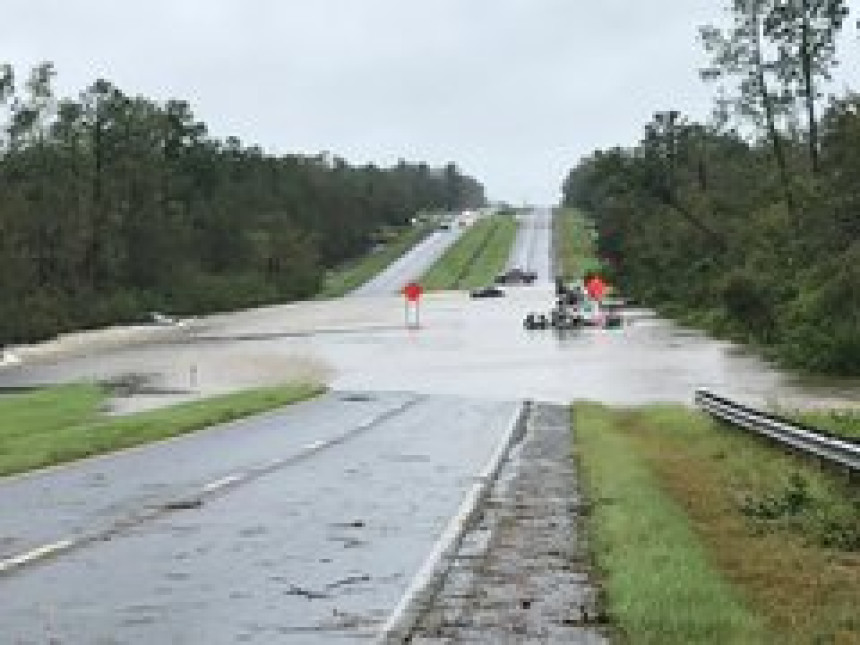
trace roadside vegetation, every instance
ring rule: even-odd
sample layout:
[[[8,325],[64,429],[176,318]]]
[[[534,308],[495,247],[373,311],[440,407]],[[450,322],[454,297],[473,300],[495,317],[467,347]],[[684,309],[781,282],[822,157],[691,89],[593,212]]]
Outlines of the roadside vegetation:
[[[192,432],[216,424],[233,420],[316,396],[323,391],[319,385],[295,384],[253,389],[175,405],[166,408],[119,417],[106,416],[102,411],[109,395],[104,388],[93,384],[73,384],[0,397],[0,476],[23,472]]]
[[[403,161],[385,168],[370,164],[354,166],[332,155],[270,154],[235,137],[217,138],[195,114],[187,101],[172,99],[162,103],[127,93],[103,78],[72,97],[54,96],[54,65],[42,62],[22,78],[0,60],[0,332],[0,345],[38,341],[67,331],[143,320],[151,310],[187,316],[313,297],[322,288],[325,272],[371,252],[380,230],[404,225],[423,210],[460,210],[484,205],[483,187],[452,163],[437,167]]]
[[[574,413],[574,430],[591,509],[588,521],[590,538],[597,566],[604,578],[609,615],[628,643],[860,643],[860,491],[840,478],[741,432],[717,424],[705,416],[682,407],[665,405],[616,410],[593,404],[577,404]]]
[[[517,223],[512,211],[505,211],[491,216],[480,218],[465,231],[461,236],[423,276],[421,282],[425,289],[433,290],[470,289],[492,284],[497,274],[502,272],[509,258],[517,230]]]
[[[579,210],[575,208],[557,208],[554,213],[553,222],[553,239],[555,247],[555,254],[558,265],[557,269],[565,282],[581,279],[587,272],[596,271],[607,277],[607,268],[598,258],[596,239],[597,235],[593,222],[589,219]]]
[[[374,249],[359,259],[353,260],[326,272],[323,288],[318,295],[319,298],[334,298],[344,296],[373,278],[423,239],[435,226],[431,221],[424,224],[385,228]]]
[[[860,377],[860,104],[860,95],[850,91],[825,99],[835,88],[826,82],[838,61],[842,27],[853,25],[847,0],[796,3],[727,1],[725,24],[701,27],[701,40],[711,61],[701,76],[718,84],[713,119],[699,124],[668,106],[660,106],[636,145],[595,151],[571,170],[563,186],[563,205],[580,208],[591,217],[599,231],[599,256],[614,267],[622,290],[667,315],[754,346],[783,363],[812,372]]]
[[[829,409],[820,409],[816,408],[800,409],[785,407],[777,405],[770,410],[771,413],[792,421],[806,424],[823,433],[838,437],[860,442],[860,408],[848,407]]]
[[[860,409],[843,409],[841,410],[825,410],[781,412],[790,417],[837,436],[860,441]]]

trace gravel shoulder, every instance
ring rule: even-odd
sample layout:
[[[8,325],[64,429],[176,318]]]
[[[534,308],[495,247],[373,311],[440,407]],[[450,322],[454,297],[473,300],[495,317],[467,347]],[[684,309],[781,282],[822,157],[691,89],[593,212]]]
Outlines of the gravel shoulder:
[[[513,450],[477,521],[468,531],[433,604],[423,614],[409,643],[559,643],[592,644],[608,642],[608,633],[600,601],[600,594],[591,574],[581,519],[585,508],[577,483],[576,464],[573,460],[569,409],[563,405],[533,404],[522,443]]]

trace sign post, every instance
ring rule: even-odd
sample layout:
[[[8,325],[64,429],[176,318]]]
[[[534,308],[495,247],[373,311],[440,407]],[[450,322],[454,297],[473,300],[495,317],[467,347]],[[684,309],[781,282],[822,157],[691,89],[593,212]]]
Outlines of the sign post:
[[[607,286],[605,282],[596,274],[592,274],[585,280],[585,290],[593,306],[593,311],[596,316],[601,316],[601,308],[602,300],[606,292]]]
[[[422,286],[415,282],[411,282],[404,286],[402,292],[405,298],[405,326],[408,328],[419,328],[420,324],[420,298],[423,292]],[[410,311],[414,310],[414,321],[411,320]]]

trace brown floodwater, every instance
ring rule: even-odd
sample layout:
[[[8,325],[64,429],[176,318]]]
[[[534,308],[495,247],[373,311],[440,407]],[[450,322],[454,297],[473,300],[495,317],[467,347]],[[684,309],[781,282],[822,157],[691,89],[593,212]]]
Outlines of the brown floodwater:
[[[551,284],[542,283],[529,287],[510,287],[505,298],[476,300],[463,293],[448,292],[427,295],[420,304],[420,329],[406,329],[404,303],[398,295],[291,304],[205,318],[184,330],[164,332],[165,341],[133,346],[115,341],[116,332],[76,336],[73,343],[61,340],[28,352],[21,364],[0,368],[0,387],[88,378],[102,380],[132,373],[148,375],[149,393],[122,402],[120,409],[134,409],[215,392],[300,378],[323,382],[340,389],[448,394],[498,400],[531,399],[556,403],[574,400],[595,400],[613,404],[636,404],[661,401],[690,402],[696,387],[705,387],[752,404],[787,407],[859,405],[860,381],[810,378],[776,368],[744,348],[671,323],[639,308],[625,311],[625,326],[615,330],[585,329],[564,332],[523,330],[522,319],[530,311],[547,311],[553,300]]]

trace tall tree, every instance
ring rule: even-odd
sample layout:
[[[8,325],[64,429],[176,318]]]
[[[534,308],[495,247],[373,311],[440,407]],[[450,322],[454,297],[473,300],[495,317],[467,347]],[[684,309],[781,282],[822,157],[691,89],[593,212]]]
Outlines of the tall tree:
[[[786,96],[773,88],[778,82],[775,76],[778,61],[768,58],[765,40],[765,22],[775,0],[731,0],[729,7],[732,13],[732,26],[725,30],[709,25],[700,28],[700,38],[706,50],[711,56],[711,65],[699,71],[705,81],[715,81],[728,77],[738,77],[738,93],[734,100],[736,109],[739,114],[752,120],[757,127],[763,127],[772,149],[784,198],[790,212],[794,213],[795,208],[784,140],[778,128],[778,121],[788,107]]]
[[[19,88],[11,65],[0,66],[0,343],[37,339],[72,328],[133,320],[152,308],[198,313],[269,303],[313,295],[327,269],[369,250],[383,227],[403,225],[420,209],[463,208],[483,203],[483,189],[477,181],[460,173],[453,164],[447,169],[401,161],[394,168],[356,167],[330,154],[272,156],[233,137],[212,138],[184,100],[160,103],[126,94],[106,80],[98,80],[76,98],[55,101],[51,85],[54,67],[49,62],[36,67]]]
[[[789,92],[803,100],[807,118],[808,153],[812,172],[816,175],[820,169],[818,124],[816,112],[816,102],[821,96],[819,89],[820,80],[830,80],[832,68],[836,65],[836,39],[849,12],[846,0],[779,0],[772,5],[764,22],[764,34],[777,48],[779,56],[775,70]]]

